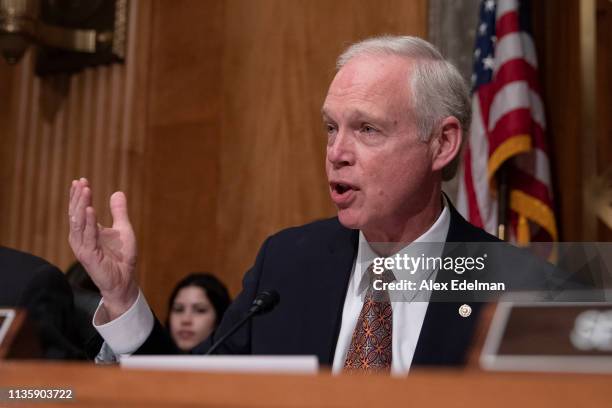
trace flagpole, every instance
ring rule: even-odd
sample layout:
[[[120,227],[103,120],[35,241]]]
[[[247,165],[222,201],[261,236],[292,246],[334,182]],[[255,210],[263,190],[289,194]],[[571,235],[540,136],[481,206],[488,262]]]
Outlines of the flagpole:
[[[507,234],[508,194],[507,169],[507,164],[503,163],[496,173],[498,192],[498,225],[497,232],[498,238],[504,241],[507,241]]]

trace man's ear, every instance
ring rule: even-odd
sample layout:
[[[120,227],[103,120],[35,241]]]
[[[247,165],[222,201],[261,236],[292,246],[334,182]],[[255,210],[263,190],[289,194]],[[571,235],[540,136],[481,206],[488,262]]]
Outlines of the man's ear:
[[[440,171],[445,167],[459,154],[463,135],[461,125],[458,119],[452,116],[449,116],[443,120],[437,129],[437,133],[432,136],[431,146],[432,162],[432,171]]]

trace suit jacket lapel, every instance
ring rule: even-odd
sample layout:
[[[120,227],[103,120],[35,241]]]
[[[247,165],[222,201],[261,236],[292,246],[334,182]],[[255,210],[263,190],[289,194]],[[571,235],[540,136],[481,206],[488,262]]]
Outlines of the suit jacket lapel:
[[[320,272],[323,279],[321,294],[328,294],[328,296],[315,300],[322,305],[321,315],[312,317],[324,320],[320,324],[323,329],[321,334],[327,336],[318,340],[328,343],[325,349],[330,351],[321,359],[331,366],[333,362],[334,354],[342,320],[343,307],[354,260],[357,252],[358,236],[358,230],[351,230],[341,227],[329,243],[328,250],[322,259]]]
[[[464,362],[478,318],[481,304],[471,303],[472,313],[468,318],[461,318],[457,310],[464,302],[449,301],[443,292],[433,292],[428,306],[413,358],[412,365],[458,365]],[[467,226],[470,226],[453,207],[448,199],[451,215],[451,221],[447,238],[447,243],[460,242],[472,239],[477,241]],[[457,256],[456,251],[462,248],[446,244],[442,256]],[[436,282],[447,282],[451,281],[451,275],[437,273]]]

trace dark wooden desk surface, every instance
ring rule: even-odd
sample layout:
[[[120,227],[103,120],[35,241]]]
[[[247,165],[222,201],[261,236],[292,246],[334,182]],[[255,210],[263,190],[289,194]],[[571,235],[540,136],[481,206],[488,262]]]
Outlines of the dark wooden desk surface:
[[[210,407],[396,407],[510,407],[514,408],[537,407],[612,407],[612,375],[501,373],[487,373],[476,370],[416,370],[406,378],[391,378],[384,376],[332,375],[324,373],[315,376],[283,375],[211,374],[212,373],[126,370],[115,366],[97,366],[87,363],[65,363],[0,361],[0,387],[37,388],[73,388],[76,399],[69,403],[47,401],[34,404],[30,401],[20,403],[0,401],[0,407],[34,406],[43,408],[58,406],[82,407],[135,406]]]

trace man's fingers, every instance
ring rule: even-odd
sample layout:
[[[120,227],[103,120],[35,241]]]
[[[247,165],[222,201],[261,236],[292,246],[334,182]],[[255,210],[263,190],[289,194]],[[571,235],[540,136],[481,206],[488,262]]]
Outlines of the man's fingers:
[[[86,220],[84,229],[83,233],[83,237],[82,241],[84,250],[89,252],[94,250],[97,246],[98,236],[98,228],[95,211],[93,207],[89,206],[85,209]]]
[[[76,255],[82,243],[83,236],[83,232],[81,230],[73,229],[73,223],[74,222],[70,221],[70,229],[68,238],[70,246],[75,254]]]
[[[69,204],[71,203],[74,193],[76,185],[76,180],[72,180],[70,189],[69,200]],[[70,207],[69,208],[70,210]]]
[[[111,213],[113,220],[113,228],[120,228],[129,227],[130,225],[127,208],[127,201],[124,192],[116,192],[111,195],[110,200],[110,207]]]
[[[89,186],[89,181],[85,178],[81,178],[78,180],[73,180],[71,186],[69,205],[69,215],[73,214],[83,189]]]
[[[71,203],[71,209],[69,213],[69,221],[70,227],[69,242],[76,254],[83,243],[83,234],[86,222],[86,214],[85,209],[87,206],[86,202],[90,193],[89,189],[84,187],[78,180],[75,185],[75,189]]]
[[[86,206],[83,203],[83,195],[88,193],[81,191],[81,188],[77,187],[74,194],[73,199],[72,208],[69,215],[70,231],[73,232],[81,232],[84,226],[85,220],[85,212],[84,210]]]
[[[88,187],[84,187],[80,193],[75,207],[70,220],[71,222],[71,229],[78,230],[82,231],[85,227],[86,217],[85,209],[91,205],[91,191]]]
[[[71,190],[71,194],[69,204],[69,216],[73,216],[82,188],[80,184],[77,180],[73,180]]]

